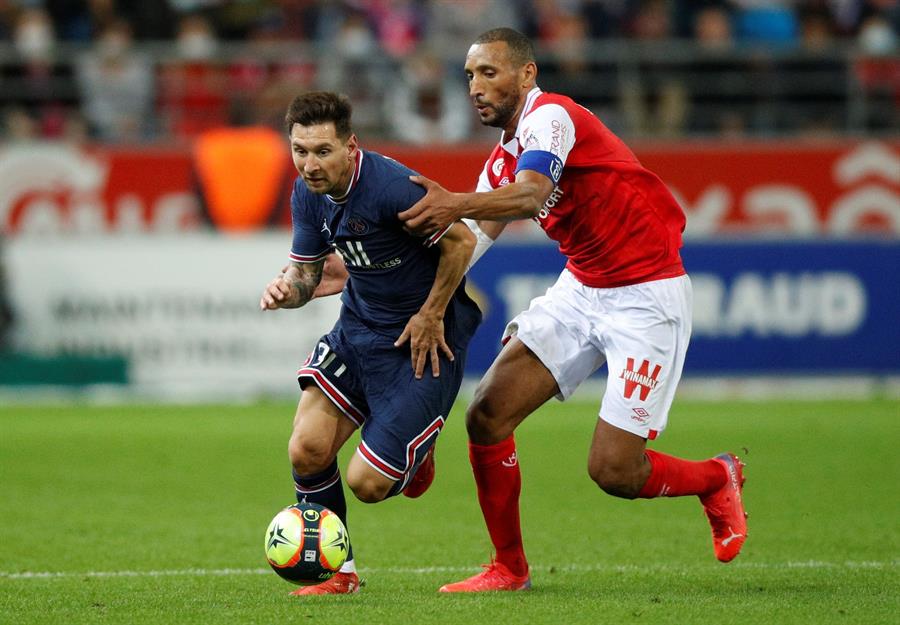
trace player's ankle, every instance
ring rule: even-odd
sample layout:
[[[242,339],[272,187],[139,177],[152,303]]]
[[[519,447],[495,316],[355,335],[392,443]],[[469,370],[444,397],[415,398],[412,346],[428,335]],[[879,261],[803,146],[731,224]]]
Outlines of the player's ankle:
[[[509,570],[515,577],[524,577],[528,575],[529,569],[524,553],[520,550],[504,552],[498,552],[495,561],[501,564]]]

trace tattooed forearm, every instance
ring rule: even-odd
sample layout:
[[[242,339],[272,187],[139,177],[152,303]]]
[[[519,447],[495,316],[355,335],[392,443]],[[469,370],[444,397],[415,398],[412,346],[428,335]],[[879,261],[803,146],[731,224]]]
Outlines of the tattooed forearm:
[[[284,277],[287,282],[291,285],[291,294],[285,307],[301,307],[310,301],[316,288],[321,280],[324,266],[324,260],[316,263],[292,263]]]

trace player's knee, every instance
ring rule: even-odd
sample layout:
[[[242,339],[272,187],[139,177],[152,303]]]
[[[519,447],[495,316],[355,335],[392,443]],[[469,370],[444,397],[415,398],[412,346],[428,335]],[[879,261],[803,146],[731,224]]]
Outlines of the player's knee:
[[[617,497],[628,498],[635,498],[640,488],[635,486],[636,477],[629,464],[611,459],[592,459],[588,466],[588,472],[592,480],[606,493]]]
[[[347,483],[357,499],[365,503],[376,503],[385,499],[390,491],[391,484],[385,484],[378,480],[365,476],[357,476],[351,479],[349,475]]]
[[[320,444],[300,437],[292,436],[289,442],[289,458],[295,472],[300,475],[308,475],[317,473],[326,469],[332,462],[331,450]]]
[[[473,399],[467,410],[466,417],[466,426],[469,437],[472,442],[483,445],[495,444],[505,439],[512,433],[512,429],[506,427],[499,407],[493,399],[478,389]]]

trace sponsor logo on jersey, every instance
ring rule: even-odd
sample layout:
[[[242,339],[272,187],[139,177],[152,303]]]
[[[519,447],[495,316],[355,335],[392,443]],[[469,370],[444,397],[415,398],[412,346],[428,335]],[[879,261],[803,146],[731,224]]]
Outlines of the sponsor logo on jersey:
[[[538,222],[545,219],[550,215],[551,209],[557,205],[563,197],[564,191],[557,185],[553,190],[535,219]]]
[[[637,370],[635,370],[635,358],[628,357],[626,368],[622,370],[619,378],[625,380],[624,393],[625,399],[631,399],[636,389],[640,388],[639,395],[641,401],[645,401],[650,392],[658,385],[658,377],[661,369],[661,365],[655,365],[652,373],[649,372],[650,362],[645,359]]]
[[[563,165],[561,161],[557,158],[551,162],[550,167],[550,173],[552,178],[556,183],[560,178],[562,173]]]

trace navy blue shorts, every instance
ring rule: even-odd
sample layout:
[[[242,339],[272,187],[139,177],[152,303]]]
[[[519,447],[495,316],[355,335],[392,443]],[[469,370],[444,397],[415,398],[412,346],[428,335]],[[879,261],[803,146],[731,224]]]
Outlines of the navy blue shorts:
[[[476,307],[474,314],[466,310],[464,323],[456,324],[445,333],[456,360],[450,362],[443,353],[440,357],[440,376],[433,378],[428,360],[422,379],[416,379],[412,368],[408,343],[400,348],[393,344],[403,330],[398,328],[395,335],[375,332],[351,314],[344,313],[331,331],[319,340],[315,349],[297,373],[301,389],[313,383],[362,431],[358,451],[364,460],[382,475],[399,482],[402,489],[437,438],[451,410],[463,378],[467,344],[481,317]]]

